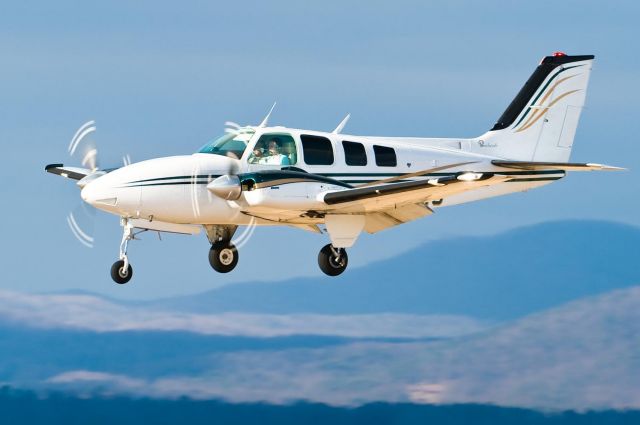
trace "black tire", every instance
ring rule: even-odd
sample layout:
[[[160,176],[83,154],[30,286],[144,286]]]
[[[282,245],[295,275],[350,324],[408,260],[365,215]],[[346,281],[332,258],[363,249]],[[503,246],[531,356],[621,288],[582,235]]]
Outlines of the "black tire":
[[[132,266],[129,264],[125,273],[124,268],[124,260],[118,260],[112,265],[111,270],[111,276],[114,281],[118,284],[125,284],[131,280],[133,273]]]
[[[348,256],[346,250],[343,248],[338,248],[340,255],[336,258],[330,244],[328,244],[321,249],[318,255],[318,263],[321,270],[326,274],[330,276],[336,276],[341,274],[346,268],[348,264]]]
[[[232,244],[224,242],[217,242],[211,246],[209,253],[209,262],[213,269],[221,273],[227,273],[233,270],[236,266],[239,259],[239,255],[236,247]]]

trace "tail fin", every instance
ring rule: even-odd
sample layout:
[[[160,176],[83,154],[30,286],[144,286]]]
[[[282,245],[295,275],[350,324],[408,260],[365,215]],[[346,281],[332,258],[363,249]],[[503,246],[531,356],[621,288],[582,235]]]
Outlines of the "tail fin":
[[[594,55],[570,56],[558,52],[551,56],[545,57],[490,131],[481,136],[478,140],[483,152],[503,158],[526,161],[541,161],[568,162],[580,114],[584,105],[589,77]]]

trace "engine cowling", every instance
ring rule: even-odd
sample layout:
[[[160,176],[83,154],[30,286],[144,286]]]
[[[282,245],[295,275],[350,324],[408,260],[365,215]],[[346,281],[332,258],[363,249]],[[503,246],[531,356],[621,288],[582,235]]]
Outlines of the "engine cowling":
[[[299,171],[279,170],[266,170],[257,172],[241,174],[237,176],[222,176],[211,182],[207,187],[210,191],[223,199],[230,200],[243,199],[250,208],[262,208],[276,210],[312,210],[325,206],[323,202],[318,200],[319,194],[330,190],[338,190],[351,187],[348,184],[322,176]]]

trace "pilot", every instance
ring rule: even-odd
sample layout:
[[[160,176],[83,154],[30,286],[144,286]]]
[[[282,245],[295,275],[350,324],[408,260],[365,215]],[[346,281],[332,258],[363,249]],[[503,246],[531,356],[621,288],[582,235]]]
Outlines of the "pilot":
[[[259,163],[262,158],[264,157],[262,148],[257,145],[253,148],[253,152],[250,158],[250,162],[253,163]]]
[[[269,140],[268,146],[268,150],[264,155],[259,161],[260,164],[273,165],[290,165],[290,161],[287,155],[282,154],[280,151],[280,140],[276,138]]]

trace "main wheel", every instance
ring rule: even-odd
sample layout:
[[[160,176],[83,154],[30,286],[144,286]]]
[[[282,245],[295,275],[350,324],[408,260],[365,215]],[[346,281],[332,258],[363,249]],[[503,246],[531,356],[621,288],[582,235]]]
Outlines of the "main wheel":
[[[233,270],[237,265],[239,257],[237,249],[233,244],[220,241],[213,244],[209,252],[209,262],[213,269],[221,273],[227,273]]]
[[[112,265],[111,270],[111,276],[114,281],[118,284],[125,284],[131,280],[133,273],[132,267],[130,263],[125,271],[124,264],[124,260],[118,260]]]
[[[333,248],[331,244],[328,244],[321,249],[318,255],[318,263],[321,270],[326,274],[330,276],[336,276],[342,273],[346,268],[348,264],[348,256],[346,250],[343,248]]]

